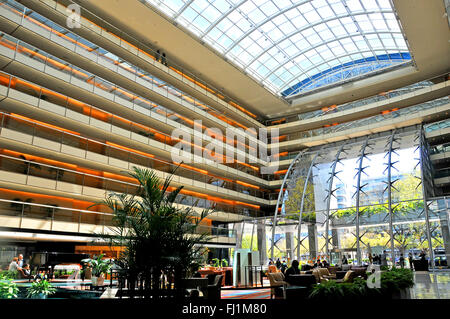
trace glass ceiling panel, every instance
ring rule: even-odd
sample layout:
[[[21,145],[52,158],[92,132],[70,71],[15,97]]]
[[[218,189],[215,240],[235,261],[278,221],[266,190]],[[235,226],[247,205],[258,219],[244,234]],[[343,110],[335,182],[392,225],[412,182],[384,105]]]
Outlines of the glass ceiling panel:
[[[288,97],[319,87],[377,72],[411,62],[411,56],[389,0],[142,0],[187,28],[261,83],[268,89],[279,96]]]

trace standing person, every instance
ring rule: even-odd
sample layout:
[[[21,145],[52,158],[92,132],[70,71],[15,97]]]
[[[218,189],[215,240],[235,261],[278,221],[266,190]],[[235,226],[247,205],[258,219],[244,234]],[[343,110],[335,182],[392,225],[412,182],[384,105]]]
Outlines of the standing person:
[[[22,268],[24,264],[24,262],[23,255],[21,254],[19,254],[18,258],[18,262],[17,262],[19,267]]]
[[[387,266],[387,257],[386,250],[384,250],[382,255],[381,256],[381,266]],[[393,261],[394,263],[396,262],[394,261]]]
[[[279,258],[277,258],[276,265],[277,269],[280,269],[281,265],[281,262]]]
[[[419,255],[421,261],[425,261],[426,259],[426,254],[424,250],[423,249]]]
[[[163,52],[162,55],[161,63],[166,66],[167,66],[166,54]]]
[[[413,256],[411,252],[409,252],[408,257],[409,262],[410,266],[410,269],[413,269]]]
[[[399,260],[399,261],[401,268],[404,268],[405,264],[405,260],[403,254],[401,254]]]
[[[373,262],[373,257],[371,253],[370,252],[368,256],[369,262],[369,264],[372,264]]]
[[[348,263],[348,261],[346,255],[344,254],[342,258],[342,263],[343,265],[347,265]]]

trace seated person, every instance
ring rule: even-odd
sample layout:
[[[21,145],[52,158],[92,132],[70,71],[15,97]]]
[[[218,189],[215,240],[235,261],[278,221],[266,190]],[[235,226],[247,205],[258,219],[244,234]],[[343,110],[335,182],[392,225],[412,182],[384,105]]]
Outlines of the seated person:
[[[19,271],[22,277],[28,279],[32,278],[31,271],[29,264],[25,264],[22,268],[21,271]]]
[[[8,270],[9,271],[13,272],[17,272],[17,271],[21,270],[21,267],[19,267],[18,262],[18,258],[16,257],[14,257],[9,265]]]
[[[285,272],[285,281],[290,284],[294,283],[293,282],[291,275],[300,274],[299,266],[299,262],[297,260],[293,260],[291,267],[288,268]]]
[[[276,267],[274,264],[270,264],[272,265],[269,265],[268,270],[269,273],[273,273],[277,272],[277,268]]]

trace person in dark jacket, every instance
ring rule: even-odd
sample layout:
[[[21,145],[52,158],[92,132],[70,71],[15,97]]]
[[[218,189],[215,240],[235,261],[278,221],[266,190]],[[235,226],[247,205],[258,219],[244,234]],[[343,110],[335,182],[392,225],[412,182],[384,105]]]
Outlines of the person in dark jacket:
[[[283,261],[280,268],[281,272],[284,274],[287,268],[288,268],[287,265],[286,261],[284,259]]]
[[[168,66],[166,56],[167,55],[163,52],[162,54],[161,63],[166,66]]]
[[[277,270],[278,269],[282,268],[281,267],[281,262],[279,258],[277,258],[276,263]]]
[[[408,254],[409,263],[410,265],[410,269],[413,269],[413,256],[411,252]]]
[[[286,270],[284,274],[285,276],[285,281],[290,284],[294,283],[293,282],[291,275],[301,274],[300,273],[299,267],[299,263],[297,260],[293,260],[291,265],[292,266],[287,269]]]
[[[342,258],[342,263],[343,265],[347,265],[348,263],[348,262],[347,258],[344,254]]]

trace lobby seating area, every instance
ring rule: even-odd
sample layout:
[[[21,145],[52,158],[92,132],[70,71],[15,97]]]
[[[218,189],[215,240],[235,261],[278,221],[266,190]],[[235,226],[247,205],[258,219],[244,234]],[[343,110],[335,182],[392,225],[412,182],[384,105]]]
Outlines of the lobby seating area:
[[[300,271],[300,274],[290,275],[289,279],[279,270],[267,273],[271,290],[271,298],[278,299],[288,299],[296,297],[307,298],[314,285],[330,281],[333,281],[337,283],[352,283],[355,278],[359,278],[367,280],[367,266],[342,265],[344,267],[333,266],[322,268],[314,268],[311,270]]]

